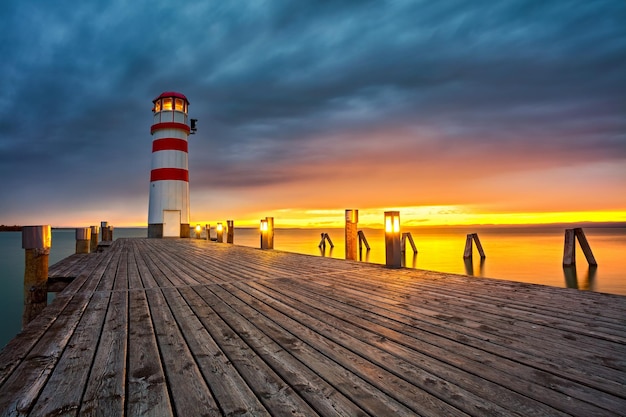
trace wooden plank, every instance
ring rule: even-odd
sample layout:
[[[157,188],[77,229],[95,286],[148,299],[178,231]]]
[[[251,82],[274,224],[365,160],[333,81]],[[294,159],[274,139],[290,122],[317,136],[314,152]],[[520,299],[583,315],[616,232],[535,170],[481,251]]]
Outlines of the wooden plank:
[[[126,415],[133,416],[174,416],[163,367],[160,360],[154,360],[160,357],[145,290],[129,291],[129,316],[127,374]],[[133,257],[138,267],[139,276],[129,275],[129,283],[133,286],[142,285],[136,282],[149,275],[146,267],[137,262],[141,259],[132,253],[128,255]]]
[[[557,411],[542,404],[510,391],[491,381],[479,378],[462,368],[457,368],[441,362],[434,361],[428,356],[409,348],[398,345],[385,338],[375,335],[356,327],[349,321],[326,312],[322,305],[308,306],[301,298],[287,305],[280,302],[281,296],[265,293],[256,293],[255,297],[276,309],[286,316],[294,319],[353,352],[357,352],[367,362],[375,365],[425,391],[445,402],[471,415],[514,415],[519,412],[523,415],[560,415]],[[254,294],[249,288],[260,289],[261,282],[249,282],[245,284],[232,284]],[[385,350],[394,348],[391,352]]]
[[[458,340],[440,337],[435,333],[423,333],[423,328],[410,326],[399,314],[386,320],[384,311],[377,309],[373,312],[361,310],[352,302],[347,303],[342,297],[333,297],[332,294],[317,290],[309,283],[294,285],[284,282],[279,287],[276,282],[269,283],[259,282],[254,285],[264,285],[275,290],[290,291],[289,295],[300,302],[307,303],[314,300],[323,305],[337,309],[341,317],[350,317],[351,322],[363,328],[376,333],[381,339],[394,341],[400,344],[422,352],[440,361],[469,370],[477,375],[557,408],[562,407],[562,393],[584,401],[581,405],[571,400],[567,403],[571,408],[565,412],[579,412],[591,415],[586,402],[600,404],[606,409],[616,412],[621,402],[615,399],[623,390],[623,385],[614,384],[612,395],[607,395],[602,391],[573,385],[570,379],[560,377],[551,372],[554,366],[544,370],[536,369],[536,357],[530,357],[528,362],[509,360],[517,356],[516,351],[512,349],[497,355],[487,350],[473,348],[466,339]],[[596,407],[595,412],[601,415],[606,411],[599,411]],[[386,348],[390,344],[380,344]]]
[[[224,288],[220,286],[211,289],[217,291],[225,304],[233,306],[233,310],[245,312],[245,317],[255,317],[254,324],[263,329],[285,350],[292,353],[309,368],[332,385],[334,389],[353,401],[370,415],[413,415],[418,408],[421,415],[466,415],[439,401],[380,368],[368,364],[354,352],[319,335],[308,327],[300,324],[286,316],[277,320],[273,311],[264,305],[251,301],[250,296],[229,285]],[[304,391],[300,395],[306,395],[308,391]],[[277,327],[279,322],[283,330]],[[331,413],[323,415],[336,415]],[[254,305],[254,311],[250,308]],[[248,330],[242,334],[248,334]]]
[[[222,414],[255,417],[261,417],[270,415],[240,375],[191,309],[186,300],[198,297],[191,288],[181,288],[180,290],[172,289],[164,289],[163,291],[192,353],[200,369],[218,404]]]
[[[218,307],[222,302],[213,298],[215,296],[205,287],[193,287],[203,298],[187,295],[187,300],[194,312],[217,343],[222,351],[237,370],[257,397],[272,416],[311,416],[318,415],[303,399],[299,397],[287,383],[251,349],[249,345],[225,322],[221,316],[215,312],[214,307]],[[224,308],[231,308],[225,305]]]
[[[128,274],[138,275],[137,268],[129,258],[127,253],[123,253],[117,270],[116,281],[116,291],[112,292],[105,320],[101,338],[98,344],[97,351],[91,369],[89,378],[81,404],[79,412],[80,416],[94,416],[101,415],[104,409],[109,416],[124,416],[126,395],[125,388],[126,378],[128,319],[128,290]]]

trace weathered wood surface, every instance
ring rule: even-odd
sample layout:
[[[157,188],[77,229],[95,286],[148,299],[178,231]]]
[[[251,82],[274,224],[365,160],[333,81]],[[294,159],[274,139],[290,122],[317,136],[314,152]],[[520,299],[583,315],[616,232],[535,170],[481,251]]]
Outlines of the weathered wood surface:
[[[378,265],[253,249],[198,240],[118,239],[107,252],[71,257],[50,268],[52,275],[76,277],[51,305],[0,353],[0,415],[46,416],[71,415],[160,416],[241,415],[256,416],[336,416],[464,416],[609,416],[626,414],[626,297],[408,269],[388,269]]]

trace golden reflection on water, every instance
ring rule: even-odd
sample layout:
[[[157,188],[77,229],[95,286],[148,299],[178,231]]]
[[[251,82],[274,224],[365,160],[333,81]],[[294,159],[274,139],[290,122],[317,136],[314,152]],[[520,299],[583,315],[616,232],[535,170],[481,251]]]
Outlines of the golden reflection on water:
[[[577,244],[577,265],[569,268],[562,267],[564,235],[564,228],[548,227],[483,228],[471,227],[445,228],[417,228],[403,228],[401,232],[411,232],[418,250],[417,256],[408,246],[403,265],[407,267],[480,277],[486,277],[563,287],[567,287],[626,295],[626,228],[584,228],[599,267],[589,269],[581,249]],[[345,255],[345,242],[344,229],[276,229],[275,249],[293,252],[344,259]],[[364,261],[381,264],[385,264],[384,229],[362,229],[371,247],[369,252],[364,247],[359,257]],[[467,233],[478,233],[487,258],[482,261],[475,248],[472,259],[464,260],[463,255]],[[246,229],[238,229],[235,236],[235,243],[258,248],[258,230],[252,239],[248,238]],[[328,233],[335,246],[326,245],[325,251],[318,248],[321,233]]]

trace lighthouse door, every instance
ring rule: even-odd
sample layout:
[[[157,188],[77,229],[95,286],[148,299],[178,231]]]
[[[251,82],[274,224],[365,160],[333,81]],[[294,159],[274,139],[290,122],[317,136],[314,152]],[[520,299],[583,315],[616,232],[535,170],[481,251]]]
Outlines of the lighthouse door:
[[[163,210],[163,237],[180,237],[181,211],[179,210]]]

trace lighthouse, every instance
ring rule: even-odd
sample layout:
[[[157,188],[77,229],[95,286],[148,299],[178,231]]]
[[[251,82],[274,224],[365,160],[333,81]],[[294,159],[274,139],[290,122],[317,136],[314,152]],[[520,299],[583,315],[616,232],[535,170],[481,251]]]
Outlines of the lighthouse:
[[[164,92],[153,100],[153,110],[154,116],[151,132],[153,137],[150,182],[148,223],[148,237],[154,238],[169,237],[189,237],[189,220],[190,216],[189,199],[188,146],[188,136],[195,131],[195,126],[189,127],[188,122],[188,110],[189,102],[183,94],[176,92]],[[192,125],[195,120],[191,119]]]

